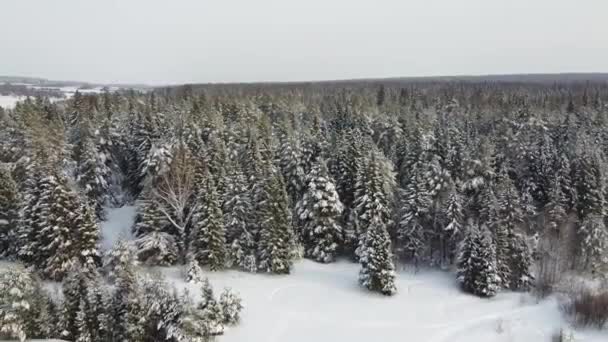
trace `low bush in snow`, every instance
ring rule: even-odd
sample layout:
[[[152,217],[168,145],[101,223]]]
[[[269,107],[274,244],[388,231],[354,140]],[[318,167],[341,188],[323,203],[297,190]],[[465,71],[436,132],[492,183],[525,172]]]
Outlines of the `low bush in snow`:
[[[567,303],[563,305],[563,308],[566,313],[571,316],[575,324],[582,326],[589,326],[599,328],[604,328],[608,319],[608,291],[606,290],[596,292],[589,290],[584,290],[578,294],[573,294]]]

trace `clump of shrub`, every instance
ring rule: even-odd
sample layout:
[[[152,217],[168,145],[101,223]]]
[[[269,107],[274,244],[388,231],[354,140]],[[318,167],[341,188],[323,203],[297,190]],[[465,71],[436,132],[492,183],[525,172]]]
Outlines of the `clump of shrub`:
[[[568,302],[564,304],[563,309],[573,320],[574,324],[587,327],[604,328],[608,320],[608,290],[594,291],[587,289],[576,294],[572,294]]]

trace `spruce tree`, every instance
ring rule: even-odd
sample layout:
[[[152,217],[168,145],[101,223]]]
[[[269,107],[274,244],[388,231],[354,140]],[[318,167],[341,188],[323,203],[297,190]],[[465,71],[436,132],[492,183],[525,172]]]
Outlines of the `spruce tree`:
[[[395,294],[397,290],[395,284],[395,269],[392,258],[391,245],[390,238],[386,228],[386,224],[383,223],[380,217],[373,217],[370,224],[364,236],[360,256],[361,269],[359,273],[359,283],[371,291],[376,291],[386,295],[391,295]]]
[[[220,201],[213,179],[207,171],[204,181],[202,192],[198,194],[200,203],[199,215],[195,218],[196,223],[192,233],[190,244],[190,250],[201,265],[208,266],[211,271],[223,269],[226,263],[227,253],[226,248],[224,220]]]
[[[78,164],[76,172],[76,179],[80,187],[84,193],[90,204],[95,210],[97,217],[101,219],[105,219],[105,206],[109,201],[109,185],[108,180],[110,175],[110,171],[106,164],[105,155],[100,154],[94,141],[88,132],[80,138],[79,145],[80,155],[78,159]]]
[[[48,176],[42,182],[40,199],[37,204],[39,208],[37,225],[39,230],[28,243],[31,250],[39,249],[39,253],[33,263],[48,277],[55,280],[61,280],[68,270],[75,259],[85,266],[95,268],[99,260],[97,245],[99,234],[99,229],[94,217],[87,204],[82,202],[75,192],[69,189],[66,180],[59,176]]]
[[[173,265],[178,259],[179,253],[178,249],[177,238],[169,232],[170,225],[163,210],[165,210],[152,194],[139,203],[139,213],[136,222],[133,227],[132,231],[135,238],[134,245],[137,250],[138,259],[144,264],[149,265]]]
[[[250,272],[256,272],[255,240],[252,231],[252,206],[250,194],[246,179],[241,167],[238,163],[232,163],[228,169],[228,177],[224,199],[223,211],[224,215],[224,222],[226,233],[226,241],[228,248],[228,264],[233,265]]]
[[[391,162],[386,159],[379,151],[372,151],[370,154],[361,160],[363,166],[359,171],[358,179],[356,184],[355,197],[346,232],[346,239],[350,240],[351,248],[355,248],[354,255],[358,256],[358,248],[361,244],[366,231],[371,224],[371,219],[378,218],[384,225],[391,225],[393,200],[396,183]]]
[[[450,263],[453,262],[457,254],[457,247],[461,240],[463,234],[464,214],[463,210],[462,197],[454,187],[450,193],[444,205],[445,221],[446,223],[443,229],[443,232],[446,238],[446,243],[445,247],[447,250],[445,253],[448,258]]]
[[[8,170],[0,169],[0,257],[8,257],[13,258],[17,256],[18,248],[18,233],[20,202],[17,185],[12,178]]]
[[[532,287],[534,278],[531,272],[533,262],[531,250],[526,241],[523,235],[515,233],[511,238],[510,258],[511,266],[510,282],[508,286],[511,290],[527,291]]]
[[[429,234],[428,230],[429,212],[431,205],[431,196],[425,184],[421,170],[415,170],[411,173],[414,178],[407,182],[407,187],[401,195],[400,202],[400,214],[401,216],[396,228],[397,253],[403,258],[407,260],[412,260],[416,263],[428,255],[427,251],[429,246]]]
[[[316,161],[306,179],[306,183],[304,195],[298,203],[296,207],[299,223],[301,227],[301,238],[304,245],[306,256],[320,262],[330,262],[334,260],[340,246],[343,233],[340,224],[340,218],[343,208],[342,204],[339,199],[333,182],[323,161]]]
[[[290,273],[294,255],[294,235],[291,220],[287,194],[285,190],[281,175],[277,171],[272,171],[264,181],[261,190],[259,207],[260,206],[259,218],[260,230],[257,248],[258,263],[258,269],[262,271],[278,274],[286,274]]]
[[[138,278],[133,266],[130,262],[118,270],[115,281],[115,288],[109,305],[110,319],[109,325],[111,326],[109,340],[116,341],[141,341],[144,335],[144,329],[143,325],[145,317],[143,315],[143,308],[140,285]]]
[[[305,179],[304,168],[302,164],[300,147],[294,137],[290,136],[285,138],[284,138],[279,148],[279,158],[278,163],[286,184],[286,189],[290,199],[290,204],[294,207],[300,198],[304,187]]]
[[[469,223],[464,241],[463,241],[458,261],[458,272],[457,277],[462,287],[465,291],[481,297],[491,297],[495,295],[498,289],[500,279],[497,273],[495,255],[495,249],[486,227],[484,225],[480,230],[476,225]]]
[[[38,309],[35,305],[35,293],[36,287],[31,275],[27,272],[23,270],[15,268],[10,268],[0,273],[0,335],[18,339],[23,342],[30,338],[34,338],[35,332],[31,330],[32,316],[32,312]]]

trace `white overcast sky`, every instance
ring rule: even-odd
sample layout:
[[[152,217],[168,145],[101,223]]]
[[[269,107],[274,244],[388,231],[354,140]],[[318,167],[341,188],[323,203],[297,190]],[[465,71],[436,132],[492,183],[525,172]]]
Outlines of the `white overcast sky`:
[[[191,82],[284,81],[406,76],[564,72],[608,72],[608,0],[242,0],[0,0],[0,75],[38,76],[43,78],[106,82],[182,83]]]

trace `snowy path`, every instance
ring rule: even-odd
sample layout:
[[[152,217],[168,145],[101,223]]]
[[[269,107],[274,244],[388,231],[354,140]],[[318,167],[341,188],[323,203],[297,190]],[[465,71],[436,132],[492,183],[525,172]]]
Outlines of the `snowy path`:
[[[482,299],[465,294],[460,291],[451,274],[437,271],[428,271],[417,273],[399,272],[397,285],[400,293],[393,297],[386,297],[366,292],[357,285],[358,265],[346,262],[323,265],[304,260],[297,263],[292,274],[287,276],[276,276],[230,271],[207,274],[218,294],[224,286],[230,286],[242,295],[246,307],[240,325],[229,330],[220,340],[224,342],[254,341],[258,342],[363,341],[401,342],[406,340],[416,342],[442,342],[446,341],[487,342],[550,341],[550,336],[561,327],[565,325],[556,301],[550,300],[538,304],[526,294],[502,293],[491,299]],[[191,294],[198,294],[197,285],[185,284],[181,281],[181,268],[164,268],[163,273],[179,287],[188,287]],[[608,340],[608,333],[595,333],[586,332],[576,334],[577,341],[596,342]]]

